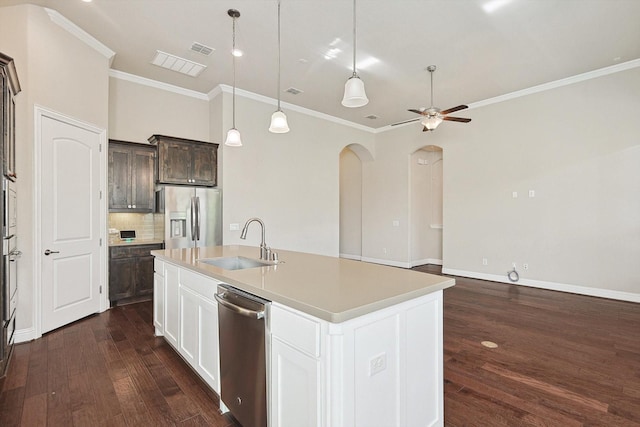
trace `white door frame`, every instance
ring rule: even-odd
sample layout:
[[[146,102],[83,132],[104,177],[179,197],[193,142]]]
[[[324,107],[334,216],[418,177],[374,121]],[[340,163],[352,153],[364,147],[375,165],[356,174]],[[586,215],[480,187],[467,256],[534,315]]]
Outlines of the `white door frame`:
[[[108,242],[106,233],[107,227],[107,208],[106,201],[107,197],[105,193],[107,169],[107,145],[106,130],[58,112],[36,105],[34,109],[35,114],[34,127],[35,144],[34,151],[34,230],[40,230],[42,215],[42,205],[41,201],[42,189],[40,184],[42,175],[41,171],[42,165],[42,118],[46,117],[72,125],[98,135],[100,139],[100,190],[101,194],[100,205],[100,237],[101,241],[100,252],[100,283],[102,290],[100,297],[100,313],[109,308],[107,277]],[[43,254],[41,232],[35,232],[34,237],[34,262],[33,266],[34,288],[34,319],[35,333],[33,339],[41,338],[42,334],[42,283],[41,266]]]

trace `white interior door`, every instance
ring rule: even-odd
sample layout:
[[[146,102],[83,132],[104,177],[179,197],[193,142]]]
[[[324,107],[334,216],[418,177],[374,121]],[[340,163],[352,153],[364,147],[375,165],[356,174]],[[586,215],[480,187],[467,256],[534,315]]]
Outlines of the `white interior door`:
[[[41,249],[41,297],[42,333],[49,331],[84,317],[100,310],[100,218],[100,177],[101,171],[100,134],[70,123],[43,115],[41,122]]]

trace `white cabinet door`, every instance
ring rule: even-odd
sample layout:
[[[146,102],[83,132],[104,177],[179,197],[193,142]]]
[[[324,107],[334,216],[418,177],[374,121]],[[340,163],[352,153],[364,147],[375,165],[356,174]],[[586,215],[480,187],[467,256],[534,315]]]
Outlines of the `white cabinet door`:
[[[320,416],[321,402],[320,378],[321,372],[319,360],[299,351],[280,341],[276,337],[272,337],[271,350],[271,383],[270,387],[271,399],[271,427],[280,427],[321,426],[321,420]]]
[[[220,394],[219,373],[219,346],[218,313],[217,303],[203,298],[199,298],[198,313],[198,349],[196,365],[196,370],[205,381],[216,393]]]
[[[164,335],[164,298],[165,294],[164,289],[164,276],[156,272],[154,275],[154,287],[153,310],[153,321],[155,329],[155,335],[160,336]]]
[[[198,350],[199,320],[199,297],[194,293],[184,287],[180,287],[179,291],[180,305],[180,330],[178,350],[183,357],[191,366],[196,367]]]
[[[173,265],[165,264],[165,274],[164,281],[165,285],[164,302],[164,334],[165,338],[174,348],[178,348],[178,342],[180,322],[179,313],[179,268]]]

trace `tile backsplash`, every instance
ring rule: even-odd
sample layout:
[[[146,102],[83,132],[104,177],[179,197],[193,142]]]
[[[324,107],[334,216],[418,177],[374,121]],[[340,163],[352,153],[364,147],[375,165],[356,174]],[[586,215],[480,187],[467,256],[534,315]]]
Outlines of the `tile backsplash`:
[[[164,240],[164,215],[151,213],[146,214],[138,213],[109,213],[109,229],[126,230],[135,230],[137,239],[140,240]]]

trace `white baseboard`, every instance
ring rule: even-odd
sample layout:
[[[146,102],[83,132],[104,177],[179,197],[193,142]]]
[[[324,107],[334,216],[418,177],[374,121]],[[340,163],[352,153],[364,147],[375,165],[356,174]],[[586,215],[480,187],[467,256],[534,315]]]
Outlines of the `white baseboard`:
[[[411,268],[411,267],[410,263],[406,262],[395,261],[383,259],[378,259],[365,257],[361,257],[361,261],[366,262],[385,265],[404,268]]]
[[[361,255],[358,255],[341,253],[340,252],[339,257],[342,258],[354,260],[361,261],[362,259]]]
[[[14,343],[19,344],[17,343],[22,343],[34,340],[37,338],[35,328],[31,328],[23,329],[16,329],[14,333]]]
[[[627,292],[567,284],[527,279],[521,279],[517,282],[511,282],[506,276],[481,273],[446,268],[442,268],[442,273],[444,274],[498,282],[516,285],[520,285],[544,289],[597,297],[640,303],[640,294]]]
[[[442,266],[444,262],[440,259],[436,259],[428,258],[427,259],[417,260],[415,260],[410,263],[411,267],[412,268],[418,266],[429,264],[434,265],[438,265]]]

